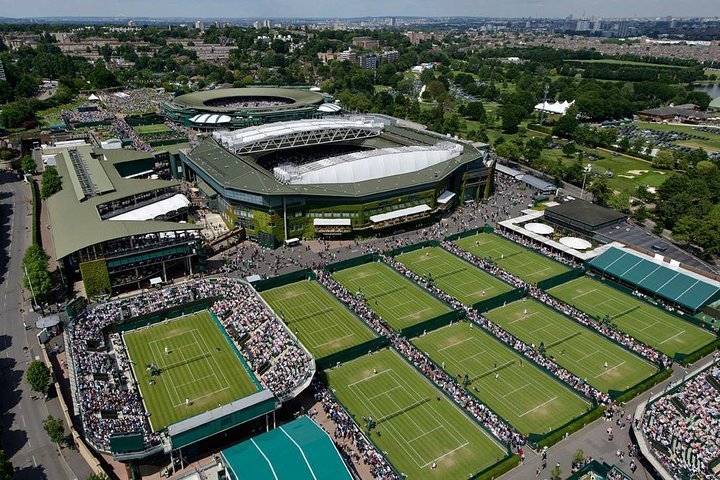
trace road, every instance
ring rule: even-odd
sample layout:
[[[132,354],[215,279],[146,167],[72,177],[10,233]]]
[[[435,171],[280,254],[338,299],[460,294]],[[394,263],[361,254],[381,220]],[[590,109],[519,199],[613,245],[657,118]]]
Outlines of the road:
[[[31,360],[41,355],[34,331],[24,329],[23,321],[33,326],[38,315],[28,311],[29,302],[24,298],[21,270],[23,253],[31,241],[31,214],[29,185],[17,179],[16,175],[0,172],[0,392],[0,422],[2,426],[2,446],[16,468],[15,480],[58,479],[76,479],[75,475],[43,430],[42,421],[49,415],[49,408],[56,417],[60,412],[57,398],[47,403],[41,399],[33,399],[33,395],[24,379],[24,373]]]

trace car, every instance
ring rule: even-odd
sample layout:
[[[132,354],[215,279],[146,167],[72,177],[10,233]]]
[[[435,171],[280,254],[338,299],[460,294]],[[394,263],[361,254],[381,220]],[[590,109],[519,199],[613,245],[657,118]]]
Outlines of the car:
[[[649,248],[655,252],[659,253],[664,252],[667,250],[667,247],[661,244],[654,244]]]

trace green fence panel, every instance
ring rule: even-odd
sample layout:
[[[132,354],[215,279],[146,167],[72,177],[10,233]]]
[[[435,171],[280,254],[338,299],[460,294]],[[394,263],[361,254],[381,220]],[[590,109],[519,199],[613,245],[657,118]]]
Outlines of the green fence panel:
[[[408,253],[417,250],[428,247],[438,247],[440,244],[440,242],[436,240],[427,240],[411,245],[391,250],[385,253],[387,255],[393,257],[400,255],[404,253]]]
[[[123,332],[130,331],[135,329],[152,325],[161,322],[165,320],[195,313],[207,309],[220,298],[218,297],[211,297],[198,300],[167,309],[161,310],[148,314],[121,320],[116,326],[117,332]]]
[[[454,310],[412,326],[407,327],[399,331],[401,335],[407,338],[413,338],[427,331],[432,331],[445,326],[464,317],[464,312],[459,310]]]
[[[605,410],[605,406],[596,406],[583,414],[569,421],[563,425],[545,434],[530,434],[527,439],[528,443],[536,449],[553,445],[564,438],[566,434],[568,435],[583,428],[588,424],[601,417]]]
[[[377,337],[361,344],[348,348],[339,352],[334,353],[322,358],[316,359],[316,365],[318,370],[322,370],[333,367],[339,363],[341,364],[353,360],[371,352],[379,350],[385,347],[389,344],[389,340],[385,337]]]
[[[256,291],[260,292],[288,284],[303,280],[316,279],[315,273],[310,269],[304,269],[271,278],[257,281],[251,283]]]
[[[583,276],[584,272],[580,270],[575,269],[571,269],[571,270],[557,275],[553,277],[537,282],[537,287],[542,290],[547,290],[562,284],[566,283],[582,276]]]
[[[620,403],[626,402],[654,386],[670,377],[672,373],[672,369],[664,369],[659,371],[654,375],[623,391],[611,390],[608,393],[615,402]]]
[[[494,233],[494,228],[486,224],[486,225],[466,231],[457,233],[452,235],[446,236],[444,240],[448,241],[453,242],[457,240],[475,235],[481,233]]]
[[[376,254],[367,254],[361,256],[330,264],[323,268],[326,273],[331,273],[361,265],[373,262],[381,258]]]
[[[526,296],[527,292],[523,289],[514,289],[514,290],[507,292],[501,294],[492,298],[475,303],[472,307],[479,313],[483,313],[493,309],[518,300]]]

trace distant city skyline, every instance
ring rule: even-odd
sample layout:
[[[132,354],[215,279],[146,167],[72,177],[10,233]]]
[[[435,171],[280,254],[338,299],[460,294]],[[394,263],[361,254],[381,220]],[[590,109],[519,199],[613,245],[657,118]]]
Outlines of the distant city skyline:
[[[565,17],[569,15],[576,17],[636,17],[640,18],[673,16],[682,17],[703,17],[720,16],[720,6],[717,0],[509,0],[502,2],[487,0],[364,0],[360,2],[342,2],[335,0],[266,0],[262,2],[246,2],[234,0],[207,0],[202,2],[187,0],[107,0],[100,2],[96,0],[32,0],[25,2],[12,2],[5,0],[0,16],[9,17],[150,17],[244,18],[255,17],[277,18],[332,17],[344,18],[374,16],[425,16],[430,17],[453,16],[504,17]]]

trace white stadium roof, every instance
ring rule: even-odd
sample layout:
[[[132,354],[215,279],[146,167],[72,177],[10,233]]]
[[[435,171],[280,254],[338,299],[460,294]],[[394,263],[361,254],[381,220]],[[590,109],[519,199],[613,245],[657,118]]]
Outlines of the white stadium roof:
[[[214,132],[213,137],[224,146],[236,152],[253,150],[253,146],[261,144],[263,148],[278,148],[317,144],[322,142],[337,141],[352,138],[359,138],[357,132],[362,131],[364,137],[372,135],[379,135],[383,128],[382,124],[371,121],[334,119],[313,119],[271,123],[232,131],[223,130]]]
[[[536,104],[534,108],[536,110],[543,111],[548,113],[564,115],[567,111],[575,102],[574,100],[570,102],[566,101],[562,102],[544,102]]]
[[[445,162],[462,154],[463,149],[461,145],[450,142],[440,142],[434,146],[418,146],[396,147],[357,152],[323,159],[301,165],[287,164],[273,168],[273,173],[279,181],[289,184],[323,184],[352,183],[366,181],[414,172]]]
[[[342,108],[340,105],[331,103],[326,103],[317,108],[319,112],[331,113],[335,113],[338,112],[342,110]]]
[[[111,218],[108,220],[117,221],[143,221],[152,220],[156,218],[189,206],[191,202],[182,194],[177,194],[173,196],[165,199],[124,213]]]
[[[212,125],[228,123],[232,120],[230,116],[226,115],[216,114],[199,114],[190,118],[189,120],[194,123],[199,124],[212,124]]]

